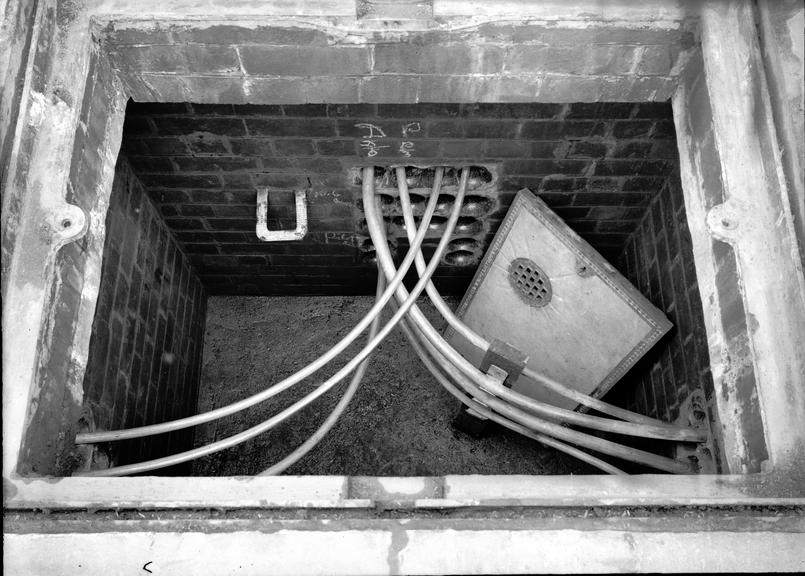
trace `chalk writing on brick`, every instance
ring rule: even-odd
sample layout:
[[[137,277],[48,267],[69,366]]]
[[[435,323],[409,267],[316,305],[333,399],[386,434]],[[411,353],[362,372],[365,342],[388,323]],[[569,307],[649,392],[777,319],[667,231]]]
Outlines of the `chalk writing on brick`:
[[[376,125],[369,123],[359,123],[354,125],[355,127],[367,130],[360,141],[360,147],[366,151],[367,157],[373,157],[377,155],[381,149],[388,148],[392,146],[380,144],[376,141],[387,137],[385,131]],[[421,133],[421,124],[418,122],[410,122],[400,125],[400,130],[403,138],[407,138],[414,134]],[[398,152],[402,157],[410,158],[415,148],[414,142],[406,140],[399,145]]]
[[[411,157],[411,153],[414,149],[414,143],[409,141],[405,141],[400,144],[399,151],[403,156],[409,158]]]
[[[367,157],[373,157],[377,155],[379,149],[385,148],[389,148],[389,146],[383,146],[378,144],[375,139],[385,138],[386,134],[382,129],[375,125],[370,123],[358,123],[353,126],[367,130],[367,133],[361,141],[360,143],[360,147],[367,151]]]
[[[419,122],[411,122],[403,125],[402,130],[402,136],[407,137],[411,134],[417,133],[421,132],[421,126]]]
[[[382,129],[375,125],[370,123],[361,123],[353,125],[358,128],[363,128],[368,130],[368,134],[364,138],[370,140],[376,138],[385,138],[386,136],[385,132]]]
[[[375,157],[378,153],[378,149],[387,148],[391,146],[385,146],[379,145],[372,140],[365,139],[361,140],[360,147],[367,150],[367,157]]]

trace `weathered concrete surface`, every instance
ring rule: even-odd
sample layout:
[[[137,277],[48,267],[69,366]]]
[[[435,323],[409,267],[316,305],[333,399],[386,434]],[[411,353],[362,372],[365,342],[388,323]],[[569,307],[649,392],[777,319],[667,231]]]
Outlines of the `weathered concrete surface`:
[[[805,330],[805,285],[769,99],[751,8],[746,2],[729,3],[706,3],[703,13],[703,73],[693,66],[674,99],[683,185],[707,327],[718,408],[725,439],[725,456],[730,472],[748,472],[771,468],[802,470],[805,447],[805,391],[805,353],[800,342]],[[733,35],[722,34],[725,29],[734,30]]]
[[[213,477],[194,477],[191,482],[182,477],[118,478],[70,477],[55,482],[51,479],[16,479],[4,481],[4,506],[9,510],[51,509],[72,511],[134,509],[143,511],[173,509],[282,509],[286,512],[301,509],[343,509],[372,508],[380,504],[387,509],[439,509],[458,508],[477,509],[508,506],[535,507],[544,509],[598,507],[607,510],[619,507],[663,507],[676,513],[689,507],[805,506],[805,485],[800,478],[770,475],[645,475],[626,476],[596,475],[548,476],[498,475],[451,475],[440,477],[259,476]]]
[[[67,567],[84,574],[122,575],[144,570],[155,573],[167,571],[186,574],[525,574],[548,573],[802,571],[805,567],[805,523],[798,509],[772,510],[768,513],[715,511],[656,516],[649,511],[617,511],[612,517],[595,508],[567,514],[532,515],[492,509],[494,518],[452,516],[447,513],[390,517],[343,514],[296,519],[261,514],[242,517],[216,517],[211,514],[114,515],[97,515],[90,529],[74,516],[49,520],[38,515],[13,514],[5,518],[12,531],[5,535],[4,565],[14,573],[62,573]],[[101,550],[114,550],[115,554],[100,554]]]
[[[805,64],[805,9],[800,0],[782,0],[773,2],[757,2],[760,33],[760,43],[763,55],[771,102],[780,145],[782,164],[789,190],[789,196],[800,246],[800,258],[805,253],[805,79],[803,69]]]
[[[290,18],[244,20],[237,7],[226,13],[231,19],[208,20],[193,25],[153,15],[162,13],[147,6],[135,14],[97,15],[98,26],[103,26],[106,43],[135,101],[186,101],[235,104],[326,103],[492,102],[663,101],[670,97],[677,78],[695,47],[694,36],[685,17],[661,24],[638,19],[600,22],[591,14],[584,22],[568,21],[560,27],[555,20],[497,21],[482,18],[466,21],[454,18],[388,22],[375,20]]]
[[[4,271],[7,276],[3,301],[3,410],[4,474],[12,474],[16,468],[26,424],[41,402],[57,405],[61,401],[75,406],[85,355],[90,331],[75,319],[91,317],[96,295],[92,283],[86,284],[82,280],[93,275],[93,267],[88,265],[78,277],[61,267],[66,259],[56,260],[60,248],[82,237],[89,238],[84,250],[90,255],[98,235],[102,246],[104,201],[108,196],[122,121],[122,104],[112,96],[116,84],[108,82],[107,106],[113,113],[97,113],[93,122],[105,136],[93,167],[96,178],[92,181],[90,204],[78,207],[68,191],[74,152],[75,135],[80,124],[90,59],[92,42],[87,14],[45,2],[37,24],[41,29],[41,42],[37,42],[29,81],[22,88],[19,126],[7,177],[10,214],[4,214]],[[54,396],[46,387],[46,371],[61,369],[60,391]],[[62,302],[59,296],[68,293],[70,297]]]
[[[695,17],[695,6],[681,0],[648,0],[636,4],[629,0],[613,0],[605,5],[597,4],[591,7],[590,2],[554,0],[536,3],[529,0],[506,0],[489,3],[477,0],[427,0],[420,2],[405,2],[409,5],[423,4],[419,10],[424,10],[424,5],[431,4],[434,18],[474,17],[480,19],[501,19],[514,16],[520,19],[524,18],[554,22],[578,22],[587,23],[614,22],[638,28],[652,26],[658,28],[677,27],[680,21]],[[205,3],[204,11],[199,11],[196,0],[144,0],[135,7],[125,0],[91,0],[88,4],[91,13],[104,17],[113,16],[119,19],[126,17],[136,18],[171,17],[199,14],[233,18],[255,16],[341,16],[354,18],[363,15],[368,6],[393,2],[364,2],[353,0],[284,0],[266,3],[259,0],[212,0]],[[390,23],[380,23],[381,27]]]
[[[7,217],[13,213],[11,197],[6,191],[8,184],[6,180],[15,143],[21,102],[24,92],[23,87],[30,72],[29,59],[31,48],[39,28],[33,25],[36,19],[34,11],[37,4],[34,0],[4,1],[0,5],[0,11],[3,15],[0,25],[0,101],[0,199],[2,203],[2,284],[2,292],[4,296],[7,277],[7,267],[15,235],[16,226],[7,222]]]
[[[631,23],[639,27],[638,22],[656,27],[675,27],[678,22],[695,15],[695,6],[681,0],[648,0],[637,3],[621,0],[604,4],[598,3],[594,6],[583,0],[552,0],[537,2],[529,0],[501,0],[493,2],[486,2],[482,0],[433,0],[434,17],[455,17],[500,18],[510,17],[581,23],[604,22]]]
[[[220,16],[264,17],[283,16],[328,17],[339,16],[356,17],[356,0],[275,0],[267,2],[259,0],[207,0],[201,4],[196,0],[148,0],[141,2],[136,9],[128,0],[89,0],[86,4],[89,13],[98,16],[119,18],[124,17],[147,18],[161,17],[169,19],[197,15],[207,18],[212,15]]]

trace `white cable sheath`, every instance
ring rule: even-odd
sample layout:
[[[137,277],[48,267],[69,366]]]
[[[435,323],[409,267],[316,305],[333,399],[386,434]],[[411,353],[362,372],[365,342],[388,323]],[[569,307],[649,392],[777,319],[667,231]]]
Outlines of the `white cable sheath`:
[[[200,414],[161,423],[120,430],[101,431],[78,434],[75,439],[76,444],[96,443],[136,438],[169,432],[201,424],[236,413],[269,399],[310,376],[339,355],[363,332],[391,299],[397,286],[401,284],[419,249],[427,231],[427,225],[417,234],[395,277],[391,279],[383,294],[367,314],[345,337],[324,354],[295,374],[260,392],[231,404]],[[428,224],[436,208],[436,197],[428,203],[422,222]]]
[[[472,387],[467,392],[503,415],[520,422],[539,432],[583,446],[630,460],[636,461],[671,472],[680,473],[690,472],[690,468],[680,462],[628,447],[577,431],[540,419],[522,411],[483,391],[502,388],[501,395],[505,397],[508,390],[499,382],[490,376],[481,372],[450,346],[438,333],[414,304],[408,314],[412,325],[423,335],[422,342],[427,346],[432,346],[431,356],[443,357],[443,365],[450,368],[448,373]],[[367,223],[375,248],[379,263],[387,277],[393,276],[395,269],[386,241],[382,233],[377,210],[366,210]],[[363,193],[364,206],[368,206],[375,202],[372,187],[364,184]],[[463,202],[463,192],[466,186],[467,169],[462,172],[462,179],[456,204]],[[398,300],[408,301],[408,294],[404,287],[399,286],[396,293]]]
[[[444,233],[424,274],[406,299],[392,317],[366,346],[341,369],[310,393],[278,414],[240,433],[204,446],[176,454],[148,461],[77,474],[79,476],[107,477],[140,473],[185,462],[238,445],[272,428],[295,414],[332,388],[348,374],[355,370],[388,335],[413,306],[438,265],[446,249],[458,219],[460,208],[460,202],[458,202],[446,224]],[[413,253],[418,247],[412,246],[408,253],[411,257],[409,264],[413,259]],[[422,231],[427,231],[427,222],[423,219]],[[371,181],[363,186],[374,187]],[[463,197],[463,188],[459,195]]]

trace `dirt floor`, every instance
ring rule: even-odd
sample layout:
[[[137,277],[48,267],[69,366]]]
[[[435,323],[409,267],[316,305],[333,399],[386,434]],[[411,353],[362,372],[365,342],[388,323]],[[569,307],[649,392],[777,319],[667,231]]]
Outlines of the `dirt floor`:
[[[589,466],[502,428],[491,425],[489,435],[479,440],[453,428],[451,423],[458,410],[458,402],[437,384],[420,362],[398,329],[374,353],[361,387],[337,425],[315,449],[285,473],[296,474],[402,476],[458,474],[564,474],[595,473]],[[201,412],[239,400],[277,382],[294,373],[327,350],[353,327],[373,304],[373,297],[210,297],[209,301],[199,406]],[[347,385],[346,381],[298,415],[249,442],[195,461],[193,475],[254,475],[279,460],[310,436],[334,407]],[[248,411],[197,428],[196,446],[233,435],[267,418],[298,399],[354,355],[358,347],[353,345],[342,358],[296,387]],[[430,304],[422,304],[423,311],[434,321],[437,315]]]

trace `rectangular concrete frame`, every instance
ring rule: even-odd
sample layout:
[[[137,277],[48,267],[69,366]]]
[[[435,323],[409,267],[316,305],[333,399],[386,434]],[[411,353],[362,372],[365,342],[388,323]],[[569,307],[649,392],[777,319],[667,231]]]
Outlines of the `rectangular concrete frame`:
[[[529,573],[548,572],[805,570],[805,480],[805,354],[799,341],[805,333],[805,282],[768,85],[778,81],[766,71],[755,31],[753,8],[748,1],[687,3],[665,0],[601,3],[436,1],[408,2],[402,14],[378,2],[216,2],[95,0],[74,11],[44,0],[38,4],[32,41],[14,50],[28,51],[18,118],[2,120],[14,133],[3,201],[3,361],[4,503],[7,509],[4,562],[11,572],[113,574],[160,568],[185,573]],[[340,42],[360,46],[375,32],[391,40],[429,26],[476,30],[491,22],[527,21],[593,40],[597,34],[627,34],[652,47],[650,39],[689,26],[701,31],[701,44],[679,54],[666,74],[653,77],[544,74],[529,78],[469,74],[445,81],[439,93],[417,74],[362,77],[327,83],[320,78],[242,78],[241,102],[267,103],[293,97],[283,83],[311,90],[322,101],[432,100],[533,101],[663,100],[673,96],[683,183],[715,380],[717,417],[723,429],[723,464],[732,474],[720,476],[542,477],[347,478],[343,477],[211,478],[29,479],[15,474],[32,398],[37,397],[40,370],[53,350],[57,302],[53,302],[55,258],[61,247],[86,235],[98,255],[127,98],[239,103],[224,74],[194,75],[188,68],[112,78],[92,208],[83,210],[66,202],[65,195],[91,54],[106,58],[102,42],[109,27],[135,36],[177,24],[204,30],[210,26],[213,20],[243,29],[262,24],[325,30]],[[69,393],[79,402],[101,263],[90,258],[84,275],[67,382]],[[36,50],[53,50],[46,89],[37,90]],[[54,46],[46,43],[48,10],[58,12]],[[739,272],[726,286],[722,266],[728,259]],[[736,293],[741,310],[737,343],[734,331]],[[642,64],[643,49],[636,51],[633,69]],[[406,92],[406,78],[418,88]]]

